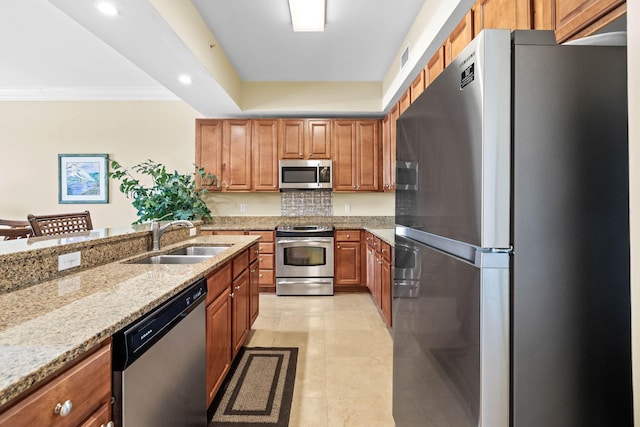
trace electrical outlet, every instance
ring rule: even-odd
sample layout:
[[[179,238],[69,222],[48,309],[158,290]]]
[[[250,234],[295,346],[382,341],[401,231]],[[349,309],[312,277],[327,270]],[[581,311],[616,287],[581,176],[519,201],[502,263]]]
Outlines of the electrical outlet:
[[[345,204],[344,207],[345,212],[348,213],[350,212],[350,204]]]
[[[58,271],[61,271],[75,267],[80,266],[81,262],[81,252],[77,251],[78,252],[74,252],[58,256]]]
[[[240,204],[240,212],[245,212],[246,208],[245,204]]]
[[[189,229],[190,236],[196,236],[197,234],[197,228],[193,227]]]

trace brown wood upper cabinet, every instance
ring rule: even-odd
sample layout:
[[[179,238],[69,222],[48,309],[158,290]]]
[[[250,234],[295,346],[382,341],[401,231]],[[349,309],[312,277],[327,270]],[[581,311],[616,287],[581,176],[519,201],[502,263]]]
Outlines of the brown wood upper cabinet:
[[[454,29],[445,43],[446,62],[447,66],[468,44],[474,38],[473,23],[473,13],[471,9]]]
[[[333,124],[333,191],[377,191],[379,187],[379,174],[380,120],[335,120]]]
[[[331,159],[331,120],[325,119],[280,119],[280,129],[279,150],[281,159]]]
[[[252,185],[251,189],[254,191],[278,191],[278,120],[273,119],[271,120],[253,120],[252,127],[252,132],[251,149],[253,160],[252,164],[253,168],[252,173]]]
[[[474,36],[480,33],[483,29],[490,28],[515,30],[518,29],[533,29],[533,10],[531,6],[531,0],[478,0],[472,8],[474,21]]]
[[[395,186],[396,134],[396,121],[399,116],[399,106],[396,104],[382,121],[382,191],[395,191]]]
[[[424,90],[425,86],[424,71],[423,69],[414,80],[410,88],[410,103],[412,104]]]
[[[433,82],[438,75],[444,70],[445,66],[446,57],[445,52],[445,46],[441,46],[438,50],[433,56],[430,60],[425,67],[424,72],[425,78],[424,76],[425,90],[429,84]]]
[[[555,0],[556,39],[560,42],[566,41],[572,38],[576,38],[588,35],[601,28],[626,13],[626,0]]]
[[[251,191],[251,121],[242,119],[225,120],[211,119],[196,119],[196,164],[211,173],[217,176],[217,182],[209,186],[205,186],[208,190],[217,191]]]

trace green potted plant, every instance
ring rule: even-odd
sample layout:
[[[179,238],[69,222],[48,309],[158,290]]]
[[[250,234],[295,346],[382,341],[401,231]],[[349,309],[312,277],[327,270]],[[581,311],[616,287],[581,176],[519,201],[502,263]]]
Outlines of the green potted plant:
[[[137,210],[138,219],[134,224],[149,222],[154,219],[183,220],[211,219],[211,211],[202,199],[202,195],[206,193],[206,189],[196,190],[195,184],[197,175],[203,184],[216,181],[215,175],[205,172],[204,168],[196,166],[196,172],[189,174],[181,174],[176,171],[168,173],[165,166],[150,159],[128,168],[123,167],[118,161],[112,160],[109,177],[120,181],[119,190],[132,200],[132,204]],[[150,177],[151,184],[146,185],[132,174]]]

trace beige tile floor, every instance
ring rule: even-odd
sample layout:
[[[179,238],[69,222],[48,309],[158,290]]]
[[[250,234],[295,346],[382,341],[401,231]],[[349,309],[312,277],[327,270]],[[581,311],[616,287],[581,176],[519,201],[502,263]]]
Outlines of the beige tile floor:
[[[394,427],[391,411],[392,375],[392,339],[369,294],[340,294],[322,297],[288,297],[260,294],[260,312],[245,346],[299,347],[299,351],[290,426],[309,427],[337,427],[341,426]]]

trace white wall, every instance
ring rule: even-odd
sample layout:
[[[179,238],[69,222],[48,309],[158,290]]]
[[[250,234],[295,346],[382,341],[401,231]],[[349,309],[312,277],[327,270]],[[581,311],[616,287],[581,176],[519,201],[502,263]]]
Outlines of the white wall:
[[[184,172],[192,171],[195,153],[195,120],[199,113],[182,101],[131,102],[108,101],[104,102],[0,102],[0,150],[2,157],[0,172],[0,218],[11,219],[25,219],[28,213],[43,214],[81,211],[87,209],[91,212],[94,229],[129,224],[137,219],[135,211],[128,200],[119,192],[116,181],[110,181],[110,204],[58,204],[58,154],[107,154],[127,167],[149,158],[164,163],[169,169]]]

